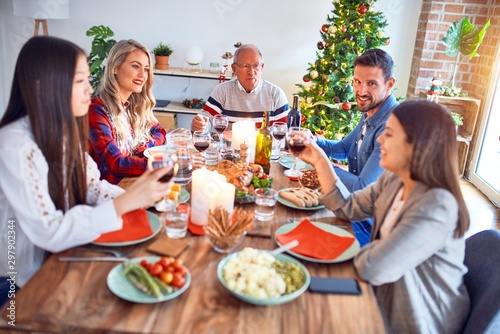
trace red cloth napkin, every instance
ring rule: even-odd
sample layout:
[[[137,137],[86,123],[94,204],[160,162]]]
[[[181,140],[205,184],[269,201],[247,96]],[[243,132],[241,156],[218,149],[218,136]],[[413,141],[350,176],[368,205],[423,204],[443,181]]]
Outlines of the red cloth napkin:
[[[198,225],[194,224],[190,221],[188,223],[188,229],[193,235],[197,235],[201,236],[204,235],[204,230],[202,225]]]
[[[147,237],[153,234],[153,232],[150,226],[146,211],[145,209],[137,209],[139,210],[132,211],[122,215],[123,224],[122,229],[102,234],[100,237],[95,240],[95,242],[105,243],[110,242],[121,242],[137,240]]]
[[[317,259],[326,260],[332,260],[336,258],[349,248],[354,243],[355,238],[350,236],[346,237],[333,234],[322,229],[314,225],[307,219],[303,219],[296,227],[287,233],[276,235],[276,239],[282,244],[286,244],[294,240],[299,240],[299,245],[291,249],[292,251],[302,255]]]

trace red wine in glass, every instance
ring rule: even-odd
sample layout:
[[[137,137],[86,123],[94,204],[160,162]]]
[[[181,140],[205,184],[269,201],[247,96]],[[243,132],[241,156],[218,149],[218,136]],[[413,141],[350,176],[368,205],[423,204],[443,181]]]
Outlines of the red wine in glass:
[[[194,146],[199,152],[202,152],[209,148],[209,142],[196,142],[195,141]]]
[[[214,128],[219,134],[224,132],[226,130],[227,126],[228,125],[215,125],[213,126]]]
[[[173,166],[169,165],[162,161],[153,161],[152,164],[152,168],[154,169],[158,169],[168,166],[168,170],[167,171],[159,180],[160,182],[165,183],[169,182],[172,178],[174,174],[174,170]]]
[[[294,154],[298,154],[305,149],[305,144],[301,141],[294,141],[292,140],[289,144],[290,148]]]
[[[282,140],[285,136],[286,132],[284,131],[275,131],[273,134],[274,138],[278,140]]]

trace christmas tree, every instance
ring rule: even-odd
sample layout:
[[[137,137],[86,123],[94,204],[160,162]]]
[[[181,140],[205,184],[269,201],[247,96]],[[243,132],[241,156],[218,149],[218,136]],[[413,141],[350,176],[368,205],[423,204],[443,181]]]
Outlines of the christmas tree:
[[[360,115],[356,108],[352,84],[354,60],[366,50],[389,44],[390,39],[384,36],[384,29],[387,25],[384,15],[380,12],[371,11],[376,1],[342,0],[332,2],[334,7],[331,14],[327,16],[327,20],[320,30],[322,40],[317,43],[317,59],[313,64],[309,63],[308,73],[303,77],[304,83],[296,85],[302,90],[297,94],[302,98],[300,107],[303,114],[304,126],[310,129],[313,133],[322,134],[327,138],[339,140],[346,136],[356,125]]]

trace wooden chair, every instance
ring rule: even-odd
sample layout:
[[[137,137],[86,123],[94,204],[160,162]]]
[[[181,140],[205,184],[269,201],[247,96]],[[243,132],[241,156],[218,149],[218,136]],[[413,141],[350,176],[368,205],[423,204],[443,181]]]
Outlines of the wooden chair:
[[[471,306],[469,315],[463,333],[465,334],[492,333],[500,333],[500,231],[494,230],[486,230],[473,235],[466,240],[466,246],[464,263],[468,268],[468,272],[464,277],[464,281],[470,297]]]

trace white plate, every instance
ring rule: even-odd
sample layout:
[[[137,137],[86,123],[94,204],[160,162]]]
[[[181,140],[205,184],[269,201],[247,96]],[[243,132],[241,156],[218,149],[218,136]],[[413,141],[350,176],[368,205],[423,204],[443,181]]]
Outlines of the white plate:
[[[277,201],[284,205],[289,207],[292,208],[300,210],[317,210],[325,208],[325,206],[321,204],[316,206],[308,207],[300,207],[289,201],[280,196],[280,192],[292,189],[297,189],[295,188],[283,188],[285,189],[281,189],[278,193]]]
[[[294,161],[294,157],[290,155],[284,155],[279,159],[279,163],[284,167],[288,169],[292,168]],[[311,170],[315,168],[311,165],[306,163],[299,159],[297,160],[296,169],[298,170],[305,169],[309,169]]]
[[[110,290],[116,295],[121,298],[132,302],[141,303],[156,303],[166,301],[177,297],[187,290],[191,282],[191,275],[188,269],[186,268],[185,286],[169,294],[165,294],[160,298],[148,295],[136,288],[125,276],[123,272],[124,270],[124,266],[122,262],[121,264],[115,266],[109,273],[107,277],[107,284]],[[140,263],[144,258],[149,262],[154,263],[158,261],[161,257],[153,256],[148,256],[144,257],[139,257],[130,260],[134,263]]]
[[[349,232],[345,230],[335,226],[324,223],[318,222],[311,222],[312,224],[321,229],[334,235],[346,237],[348,236],[353,237],[355,241],[351,246],[335,259],[327,260],[323,260],[310,257],[289,250],[286,252],[298,258],[312,262],[321,263],[334,263],[346,261],[351,259],[355,257],[358,253],[360,249],[360,245],[357,239]],[[277,240],[276,235],[282,234],[286,234],[297,226],[301,222],[294,222],[283,225],[276,230],[275,235],[275,240],[278,245],[282,246],[282,244]]]
[[[165,150],[167,146],[168,145],[159,145],[161,146],[157,146],[151,147],[145,150],[143,153],[146,158],[149,158],[152,153],[163,153]],[[189,151],[193,153],[198,153],[198,150],[190,143],[188,146]]]
[[[283,254],[279,254],[275,255],[276,259],[282,262],[292,262],[298,265],[304,272],[306,276],[306,280],[303,286],[299,289],[289,294],[283,295],[279,297],[275,298],[267,298],[265,299],[252,297],[232,290],[228,287],[227,283],[223,276],[222,271],[223,267],[227,264],[228,260],[233,257],[238,256],[238,253],[234,253],[222,259],[218,266],[217,273],[219,280],[224,287],[233,295],[237,298],[245,302],[255,305],[277,305],[289,302],[297,298],[306,291],[310,283],[310,275],[307,269],[303,264],[296,260],[288,256]]]
[[[150,239],[157,235],[160,231],[162,226],[159,219],[155,214],[148,211],[146,211],[148,218],[149,223],[151,228],[153,232],[153,234],[144,238],[136,240],[120,242],[92,242],[92,244],[103,246],[114,247],[127,246],[136,244],[141,243]]]

